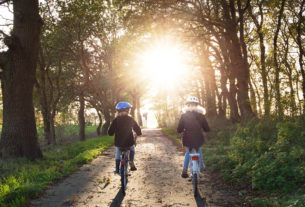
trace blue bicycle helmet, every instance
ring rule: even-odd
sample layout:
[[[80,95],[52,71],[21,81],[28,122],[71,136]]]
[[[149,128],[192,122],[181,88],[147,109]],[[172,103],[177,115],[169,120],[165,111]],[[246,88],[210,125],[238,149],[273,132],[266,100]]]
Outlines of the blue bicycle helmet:
[[[123,102],[119,102],[116,106],[116,110],[117,110],[120,111],[118,110],[128,109],[132,107],[132,105],[127,102],[121,101]]]

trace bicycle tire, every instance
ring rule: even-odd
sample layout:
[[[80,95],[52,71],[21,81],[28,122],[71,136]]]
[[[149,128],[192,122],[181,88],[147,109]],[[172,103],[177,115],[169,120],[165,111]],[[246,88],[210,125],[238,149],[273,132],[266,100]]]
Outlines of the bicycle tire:
[[[125,166],[124,164],[120,166],[122,167],[120,169],[121,179],[121,189],[123,194],[125,195],[125,192],[126,188],[124,180],[125,174],[125,168],[124,170]]]
[[[192,177],[193,187],[194,196],[196,197],[198,194],[198,178],[197,173],[194,173]]]
[[[125,191],[127,186],[128,180],[128,166],[126,163],[124,166],[124,183]]]

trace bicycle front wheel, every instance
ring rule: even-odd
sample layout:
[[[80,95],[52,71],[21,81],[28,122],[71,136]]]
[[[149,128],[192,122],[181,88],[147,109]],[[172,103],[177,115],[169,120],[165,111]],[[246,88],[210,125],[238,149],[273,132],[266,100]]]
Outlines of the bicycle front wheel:
[[[125,196],[126,186],[127,182],[126,181],[125,164],[124,164],[120,166],[122,167],[120,169],[121,179],[121,186],[122,192]]]

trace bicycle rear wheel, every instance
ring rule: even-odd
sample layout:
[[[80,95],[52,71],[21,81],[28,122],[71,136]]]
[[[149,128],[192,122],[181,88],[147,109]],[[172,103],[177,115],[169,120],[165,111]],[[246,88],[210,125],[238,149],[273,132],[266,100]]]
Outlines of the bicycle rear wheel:
[[[193,188],[194,196],[196,197],[198,194],[198,178],[197,173],[194,173],[192,177]]]

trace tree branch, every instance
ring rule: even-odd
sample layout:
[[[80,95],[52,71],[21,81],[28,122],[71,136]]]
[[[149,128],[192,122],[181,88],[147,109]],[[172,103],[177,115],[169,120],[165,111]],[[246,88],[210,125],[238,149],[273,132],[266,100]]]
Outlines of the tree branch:
[[[7,3],[12,0],[0,0],[0,5]]]
[[[1,30],[0,29],[0,32],[4,37],[5,38],[10,36],[8,35]]]

